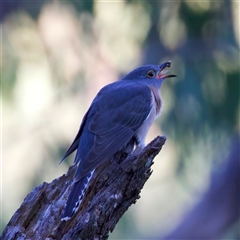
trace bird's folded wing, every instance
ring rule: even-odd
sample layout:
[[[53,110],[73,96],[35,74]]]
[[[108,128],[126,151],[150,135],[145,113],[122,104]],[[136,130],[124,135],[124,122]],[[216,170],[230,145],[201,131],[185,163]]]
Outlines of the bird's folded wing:
[[[150,89],[146,85],[140,84],[126,84],[117,86],[115,89],[108,88],[110,89],[100,91],[93,103],[95,106],[91,108],[95,110],[94,114],[89,113],[92,117],[87,129],[95,135],[93,145],[90,150],[90,151],[85,159],[80,161],[78,168],[75,175],[75,181],[77,181],[87,174],[91,170],[100,165],[103,161],[108,159],[124,146],[133,136],[149,115],[152,105],[152,97]]]
[[[83,119],[78,132],[74,140],[62,158],[59,164],[72,153],[78,148],[79,143],[80,139],[84,126],[85,126],[88,114],[91,109],[92,108],[90,108],[85,115]]]

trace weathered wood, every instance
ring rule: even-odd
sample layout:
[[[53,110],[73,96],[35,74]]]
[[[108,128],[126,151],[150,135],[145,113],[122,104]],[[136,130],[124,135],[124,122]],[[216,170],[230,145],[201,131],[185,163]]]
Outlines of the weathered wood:
[[[71,183],[76,167],[72,166],[66,174],[54,180],[50,183],[44,183],[34,188],[26,197],[18,210],[14,214],[4,230],[1,239],[7,240],[16,239],[85,239],[107,239],[109,234],[114,228],[121,217],[128,208],[140,198],[140,193],[145,183],[152,173],[151,166],[154,158],[159,152],[166,141],[166,137],[157,137],[137,155],[133,155],[127,156],[121,153],[117,153],[114,157],[105,163],[96,173],[91,180],[78,212],[67,222],[61,222],[60,216],[65,203],[71,189]]]

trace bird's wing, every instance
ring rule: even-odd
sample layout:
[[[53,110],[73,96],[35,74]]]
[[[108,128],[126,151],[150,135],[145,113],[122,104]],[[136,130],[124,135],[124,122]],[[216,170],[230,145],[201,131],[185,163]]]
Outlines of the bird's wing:
[[[88,115],[89,111],[90,113],[91,108],[89,108],[89,109],[83,118],[83,119],[78,132],[74,140],[62,158],[59,164],[72,153],[78,148],[79,142],[84,126],[85,126]]]
[[[99,93],[93,102],[92,107],[94,114],[90,111],[91,118],[89,123],[85,125],[88,127],[89,134],[94,134],[93,144],[86,158],[81,159],[75,175],[75,181],[78,181],[90,171],[101,164],[103,161],[108,159],[124,146],[133,136],[149,115],[152,105],[152,101],[151,90],[146,85],[134,83],[128,84],[124,83],[124,84],[118,82],[115,87],[110,87],[104,88]]]

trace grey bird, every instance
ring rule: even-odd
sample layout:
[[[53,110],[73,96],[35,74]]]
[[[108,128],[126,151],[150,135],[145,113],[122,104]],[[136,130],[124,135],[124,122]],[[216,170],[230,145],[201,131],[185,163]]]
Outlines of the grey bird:
[[[164,80],[171,77],[176,77],[176,75],[166,75],[166,69],[171,66],[171,60],[160,65],[148,65],[142,66],[134,70],[118,81],[110,84],[102,88],[94,99],[83,119],[76,137],[71,145],[63,157],[61,162],[72,153],[77,150],[74,162],[78,166],[74,176],[72,189],[67,201],[61,217],[63,221],[69,220],[78,209],[91,178],[96,168],[101,165],[104,161],[109,159],[120,150],[129,149],[133,152],[134,146],[137,152],[145,146],[145,138],[155,118],[159,116],[162,108],[162,101],[160,95],[160,88]]]

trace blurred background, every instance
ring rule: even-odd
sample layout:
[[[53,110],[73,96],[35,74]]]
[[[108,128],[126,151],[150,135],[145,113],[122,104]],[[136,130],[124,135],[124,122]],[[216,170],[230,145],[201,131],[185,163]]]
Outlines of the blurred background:
[[[170,73],[179,77],[166,80],[162,88],[161,93],[164,103],[164,108],[161,116],[155,123],[148,135],[148,142],[158,135],[164,134],[168,137],[166,144],[153,164],[153,174],[144,187],[139,201],[126,212],[109,239],[140,239],[161,238],[171,233],[207,190],[211,183],[211,174],[221,168],[227,161],[232,142],[239,131],[239,74],[240,56],[239,52],[240,40],[240,3],[236,1],[187,0],[171,1],[93,1],[54,1],[40,0],[34,1],[1,1],[1,69],[2,129],[1,202],[1,232],[28,193],[36,186],[44,182],[49,182],[67,172],[68,168],[73,162],[73,156],[59,166],[58,163],[77,133],[82,118],[95,95],[104,85],[117,80],[136,67],[146,64],[159,64],[167,60],[173,61]],[[222,239],[239,239],[239,218],[225,229]],[[239,161],[239,144],[237,150],[237,158]]]

